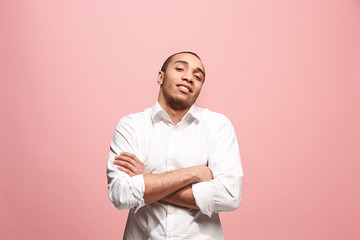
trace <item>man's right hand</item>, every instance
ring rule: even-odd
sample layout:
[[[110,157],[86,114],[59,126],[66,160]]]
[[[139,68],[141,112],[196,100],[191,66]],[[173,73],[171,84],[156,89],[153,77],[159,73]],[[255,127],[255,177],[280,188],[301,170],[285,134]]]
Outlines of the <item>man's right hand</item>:
[[[191,169],[193,173],[194,177],[194,182],[204,182],[209,181],[213,179],[213,176],[211,170],[206,166],[192,166]]]
[[[115,160],[113,162],[117,167],[120,171],[127,173],[130,177],[135,176],[141,174],[149,174],[149,172],[146,168],[144,164],[133,154],[127,152],[123,152],[119,154],[121,155],[115,156]]]

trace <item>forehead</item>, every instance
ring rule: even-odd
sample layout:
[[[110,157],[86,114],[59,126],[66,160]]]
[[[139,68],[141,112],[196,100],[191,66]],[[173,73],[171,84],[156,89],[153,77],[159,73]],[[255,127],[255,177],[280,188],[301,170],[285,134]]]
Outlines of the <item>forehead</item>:
[[[189,66],[196,68],[198,67],[205,71],[204,66],[202,62],[199,58],[192,54],[186,53],[180,53],[182,54],[175,55],[171,60],[170,64],[173,64],[178,61],[185,61],[189,63]]]

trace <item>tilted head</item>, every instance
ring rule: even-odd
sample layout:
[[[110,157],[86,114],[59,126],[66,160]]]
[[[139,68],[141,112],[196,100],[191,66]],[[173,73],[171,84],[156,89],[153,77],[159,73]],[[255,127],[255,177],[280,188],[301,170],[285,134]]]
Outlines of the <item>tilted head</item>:
[[[165,104],[175,110],[184,110],[190,108],[192,104],[194,104],[202,88],[205,78],[205,69],[203,64],[198,55],[192,52],[181,52],[172,55],[165,61],[158,75],[158,79],[157,80],[160,86],[159,99],[158,99],[160,103]]]
[[[184,51],[180,52],[173,54],[166,59],[161,68],[161,71],[166,72],[168,66],[170,61],[171,61],[173,57],[179,54],[191,54],[195,56],[201,61],[201,59],[196,53],[189,51]]]

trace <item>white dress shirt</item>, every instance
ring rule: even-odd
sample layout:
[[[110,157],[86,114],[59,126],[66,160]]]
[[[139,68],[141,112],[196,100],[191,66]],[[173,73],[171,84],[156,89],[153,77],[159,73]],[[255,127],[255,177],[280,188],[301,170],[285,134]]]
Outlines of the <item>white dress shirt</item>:
[[[119,209],[130,209],[124,235],[124,240],[161,239],[224,239],[218,213],[222,211],[233,211],[239,206],[241,195],[242,178],[243,174],[238,145],[235,132],[231,123],[224,115],[193,105],[179,123],[175,126],[166,112],[161,107],[157,101],[154,106],[142,112],[126,116],[119,121],[115,130],[108,157],[107,168],[109,196],[114,205]],[[161,201],[146,205],[143,198],[145,187],[143,175],[139,175],[131,177],[118,169],[113,163],[115,155],[119,155],[122,152],[134,153],[152,174],[162,173],[186,167],[203,165],[209,167],[213,174],[213,180],[206,182],[197,183],[192,185],[193,196],[200,211],[182,207]]]

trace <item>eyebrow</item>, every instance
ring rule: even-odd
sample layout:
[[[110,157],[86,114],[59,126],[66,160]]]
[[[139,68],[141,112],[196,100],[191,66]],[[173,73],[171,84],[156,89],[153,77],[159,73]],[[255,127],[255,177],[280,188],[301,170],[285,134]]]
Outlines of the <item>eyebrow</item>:
[[[174,63],[174,64],[179,63],[186,64],[184,65],[188,65],[190,64],[186,61],[182,60],[179,60]],[[196,68],[196,69],[203,74],[204,78],[205,76],[205,74],[203,70],[199,67]]]

